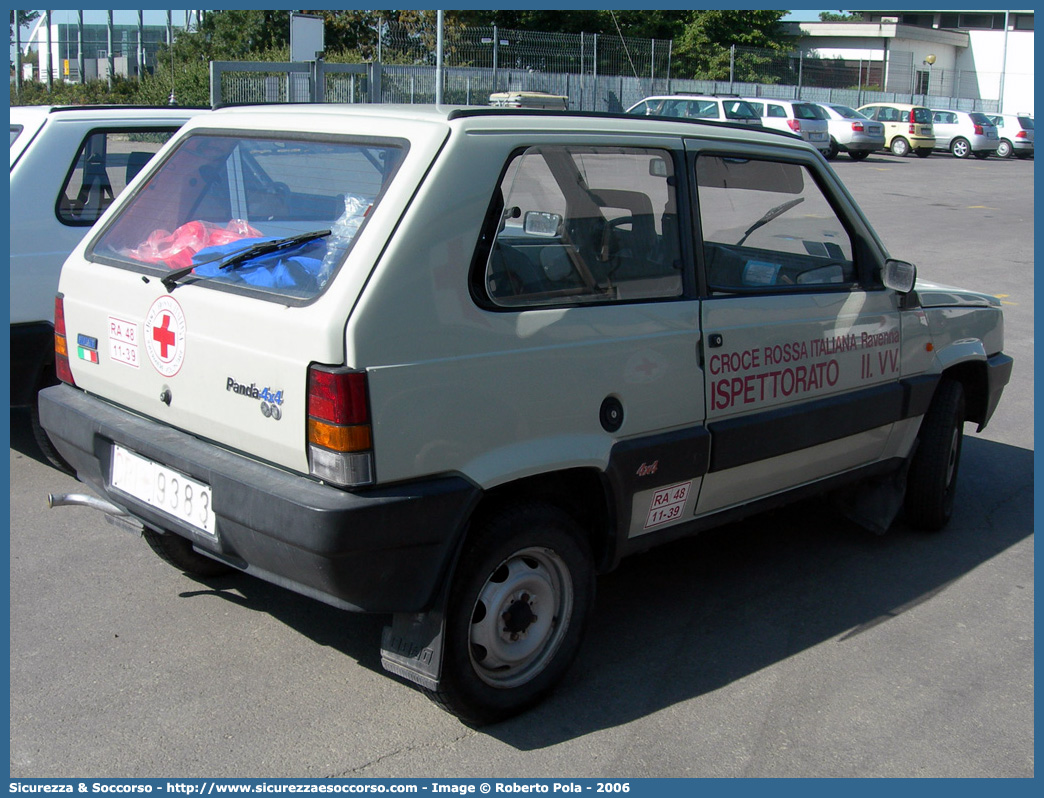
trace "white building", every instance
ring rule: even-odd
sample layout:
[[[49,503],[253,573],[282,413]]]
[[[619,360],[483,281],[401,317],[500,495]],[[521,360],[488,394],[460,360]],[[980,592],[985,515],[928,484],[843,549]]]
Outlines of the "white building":
[[[27,37],[22,41],[23,57],[23,77],[45,80],[49,66],[53,80],[80,81],[82,63],[83,79],[90,80],[107,77],[111,58],[113,74],[130,78],[155,67],[155,55],[159,46],[166,43],[175,30],[186,29],[198,23],[198,11],[169,11],[170,30],[167,25],[168,11],[113,11],[111,30],[108,11],[45,11],[34,22]],[[50,63],[46,56],[50,49]]]
[[[1001,112],[1034,112],[1034,11],[855,11],[862,16],[862,22],[800,22],[784,23],[791,35],[799,37],[802,53],[810,57],[837,59],[852,65],[870,63],[882,91],[930,96],[936,98],[993,101]]]

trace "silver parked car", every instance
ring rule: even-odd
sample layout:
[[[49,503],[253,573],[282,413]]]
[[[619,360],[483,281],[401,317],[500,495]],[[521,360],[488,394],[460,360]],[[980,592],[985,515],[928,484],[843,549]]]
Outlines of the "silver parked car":
[[[825,154],[829,148],[829,136],[826,112],[814,103],[763,98],[748,98],[743,99],[754,108],[761,118],[761,124],[765,127],[776,129],[798,136],[818,149]]]
[[[988,115],[989,119],[997,126],[999,139],[997,150],[997,157],[1007,158],[1013,155],[1021,159],[1033,157],[1034,149],[1034,122],[1031,115],[1023,113],[1009,114]]]
[[[840,151],[847,152],[850,158],[857,160],[865,159],[873,151],[884,149],[885,145],[884,123],[873,121],[851,107],[842,104],[826,103],[816,104],[826,112],[830,139],[830,148],[825,154],[828,159],[834,159]]]
[[[966,158],[973,155],[977,158],[984,159],[997,152],[999,140],[997,128],[984,113],[949,110],[932,110],[933,122],[936,138],[935,150],[949,150],[956,158]]]

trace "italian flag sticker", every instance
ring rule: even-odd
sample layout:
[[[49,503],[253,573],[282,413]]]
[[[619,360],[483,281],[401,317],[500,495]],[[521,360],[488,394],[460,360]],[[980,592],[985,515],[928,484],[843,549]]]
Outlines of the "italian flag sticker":
[[[78,354],[79,358],[97,364],[99,361],[99,355],[97,350],[88,349],[81,346],[78,349]]]

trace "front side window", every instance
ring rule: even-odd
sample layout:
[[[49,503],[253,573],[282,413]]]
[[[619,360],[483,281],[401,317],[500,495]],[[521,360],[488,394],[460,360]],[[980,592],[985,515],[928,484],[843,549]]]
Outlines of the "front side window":
[[[495,306],[511,308],[603,302],[640,301],[681,296],[683,284],[673,163],[668,151],[642,148],[581,148],[561,146],[531,147],[510,160],[499,186],[487,224],[496,230],[485,261],[484,286],[485,297]]]
[[[94,224],[104,211],[178,128],[130,131],[94,131],[85,138],[69,170],[56,206],[57,217],[64,224],[71,226],[89,226]]]
[[[94,245],[92,256],[161,276],[184,272],[184,278],[205,278],[207,283],[308,300],[319,293],[339,266],[368,215],[383,194],[403,156],[405,143],[251,137],[197,133],[182,140]]]
[[[707,282],[712,293],[786,292],[843,288],[857,282],[850,235],[805,165],[772,161],[709,155],[702,155],[696,161],[699,210]]]
[[[726,119],[758,120],[760,118],[756,110],[747,102],[740,100],[724,100],[722,103],[724,107]]]

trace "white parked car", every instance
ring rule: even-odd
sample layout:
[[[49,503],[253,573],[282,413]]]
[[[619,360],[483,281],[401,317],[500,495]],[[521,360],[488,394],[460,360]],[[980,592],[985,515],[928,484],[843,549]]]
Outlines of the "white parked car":
[[[734,97],[707,95],[676,94],[647,97],[626,110],[626,114],[670,117],[674,118],[731,122],[740,124],[757,125],[761,124],[760,116],[747,102]]]
[[[998,129],[984,113],[947,110],[933,110],[933,124],[936,140],[935,149],[949,151],[956,157],[963,159],[973,156],[979,159],[986,159],[997,151],[999,144]]]
[[[139,532],[160,556],[186,572],[211,575],[234,568],[344,609],[392,615],[381,644],[383,664],[474,725],[502,719],[538,703],[561,680],[578,651],[592,611],[596,577],[635,553],[804,495],[843,491],[853,517],[878,530],[899,514],[915,528],[938,529],[952,515],[965,422],[987,425],[1010,375],[999,300],[973,291],[916,284],[914,266],[892,258],[832,169],[808,143],[757,128],[649,118],[446,107],[294,105],[223,109],[190,121],[72,254],[62,270],[56,320],[59,384],[40,393],[40,418],[61,453],[98,495],[51,496],[52,504],[89,503]]]
[[[816,104],[826,112],[830,138],[830,146],[826,154],[827,159],[834,159],[839,152],[847,152],[852,160],[863,160],[873,152],[883,149],[885,145],[884,124],[870,120],[862,114],[846,105],[829,103]]]
[[[55,383],[53,335],[54,298],[62,263],[107,208],[167,139],[197,111],[176,108],[23,106],[10,108],[10,245],[11,406],[29,406],[40,448],[57,466],[62,464],[37,425],[36,396],[40,388]]]
[[[998,157],[1007,158],[1014,156],[1023,159],[1033,157],[1034,149],[1034,123],[1033,118],[1030,114],[1018,113],[1014,114],[1006,114],[988,115],[990,120],[998,127],[999,141],[997,151]]]
[[[827,113],[814,103],[763,98],[741,98],[753,107],[760,117],[762,125],[798,136],[811,144],[825,154],[831,151]]]

